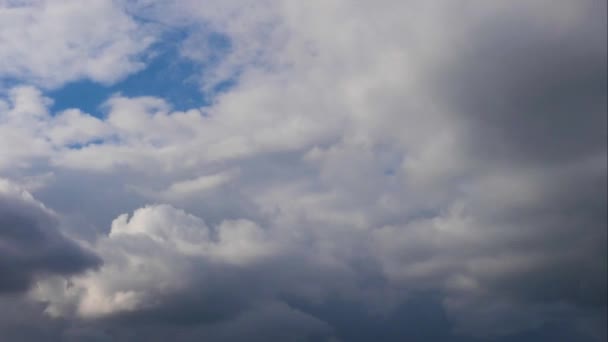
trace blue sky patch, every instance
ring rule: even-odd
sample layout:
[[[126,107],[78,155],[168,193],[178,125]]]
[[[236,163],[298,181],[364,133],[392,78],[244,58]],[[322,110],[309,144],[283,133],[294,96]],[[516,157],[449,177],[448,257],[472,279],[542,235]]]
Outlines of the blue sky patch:
[[[217,33],[211,33],[207,35],[206,42],[213,51],[209,60],[201,62],[186,58],[180,54],[181,43],[188,37],[189,33],[183,29],[165,34],[161,42],[153,46],[145,69],[109,86],[101,84],[85,79],[70,83],[59,89],[48,92],[46,95],[53,99],[52,112],[56,112],[71,108],[77,108],[96,116],[101,116],[100,105],[116,92],[128,97],[151,96],[163,98],[176,110],[183,110],[210,105],[215,95],[228,90],[236,84],[236,78],[224,80],[219,83],[209,92],[202,92],[200,84],[206,70],[211,68],[230,52],[231,44],[227,36]]]

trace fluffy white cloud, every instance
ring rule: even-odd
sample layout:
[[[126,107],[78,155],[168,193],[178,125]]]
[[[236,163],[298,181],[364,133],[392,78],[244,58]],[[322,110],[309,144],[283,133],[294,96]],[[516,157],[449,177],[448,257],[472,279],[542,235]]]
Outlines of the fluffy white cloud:
[[[191,291],[197,291],[196,297],[204,301],[212,301],[214,292],[222,291],[214,277],[224,277],[220,267],[246,266],[277,254],[279,246],[266,236],[266,232],[254,223],[246,220],[226,221],[211,231],[201,219],[167,205],[146,207],[136,210],[130,219],[126,213],[115,219],[108,236],[98,241],[95,248],[105,262],[99,270],[70,280],[65,295],[54,279],[51,283],[39,282],[35,297],[49,302],[48,312],[55,315],[67,314],[61,311],[70,308],[69,302],[74,301],[73,306],[76,314],[85,317],[93,317],[140,310],[153,309],[175,296],[192,295]]]
[[[70,109],[60,113],[51,114],[48,109],[51,100],[43,96],[39,90],[33,87],[18,87],[11,89],[6,100],[0,100],[0,144],[7,147],[0,152],[0,169],[26,168],[39,159],[50,161],[57,153],[63,149],[85,145],[90,142],[110,136],[111,132],[107,124],[98,119],[76,109]]]
[[[135,71],[140,70],[144,65],[140,60],[140,55],[153,41],[153,36],[141,27],[133,18],[129,16],[118,2],[106,0],[93,0],[85,5],[78,1],[28,1],[20,2],[0,1],[0,80],[8,79],[37,84],[44,87],[57,87],[68,81],[86,78],[103,83],[112,83]]]

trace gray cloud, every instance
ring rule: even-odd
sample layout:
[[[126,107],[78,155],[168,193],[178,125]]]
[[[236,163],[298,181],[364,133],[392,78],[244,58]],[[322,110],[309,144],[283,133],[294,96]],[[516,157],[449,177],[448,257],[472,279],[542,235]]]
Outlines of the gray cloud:
[[[0,191],[0,272],[2,276],[0,282],[0,292],[19,292],[27,290],[32,284],[37,276],[52,275],[70,275],[79,273],[98,265],[100,261],[97,257],[63,235],[58,229],[58,218],[51,212],[25,192],[21,192],[8,183],[1,183]]]
[[[8,275],[0,289],[24,292],[39,275],[62,275],[44,278],[16,301],[30,304],[23,319],[0,318],[0,330],[17,334],[31,315],[32,337],[57,336],[57,340],[221,340],[359,340],[552,341],[557,339],[605,341],[607,248],[606,113],[606,5],[604,1],[536,1],[457,3],[453,2],[387,1],[364,5],[345,2],[268,3],[238,7],[217,2],[185,2],[170,6],[144,1],[138,4],[170,28],[197,23],[230,37],[232,47],[208,82],[238,70],[239,81],[203,111],[174,112],[161,98],[111,98],[104,117],[94,119],[84,112],[57,119],[34,88],[19,88],[0,107],[0,139],[16,146],[32,138],[37,148],[22,148],[0,156],[0,171],[25,184],[39,173],[44,182],[34,191],[39,199],[72,220],[71,234],[86,239],[103,264],[57,232],[57,218],[27,199],[0,198],[1,243],[0,252],[14,262],[0,264],[0,271]],[[73,150],[63,142],[95,140],[102,135],[115,138]],[[45,257],[23,253],[21,246],[43,246]],[[73,222],[93,225],[86,232]]]
[[[522,270],[502,271],[496,269],[486,276],[492,287],[500,288],[519,300],[564,301],[577,305],[606,308],[606,227],[607,223],[606,178],[607,112],[606,51],[606,3],[598,1],[588,1],[581,4],[577,18],[562,25],[555,23],[543,24],[536,14],[500,15],[490,17],[471,27],[460,51],[441,68],[441,83],[451,108],[464,122],[463,140],[471,159],[488,175],[489,181],[472,186],[476,189],[470,195],[471,207],[480,224],[501,229],[520,237],[520,241],[499,240],[502,248],[510,253],[522,255],[530,254]]]
[[[466,122],[470,150],[485,160],[496,160],[508,163],[535,163],[542,165],[553,162],[557,163],[605,153],[606,147],[606,120],[607,102],[605,25],[605,3],[598,1],[585,1],[579,6],[581,12],[577,18],[561,25],[555,22],[543,23],[535,13],[498,13],[469,28],[459,50],[439,69],[441,85],[436,88],[447,90],[443,98]]]

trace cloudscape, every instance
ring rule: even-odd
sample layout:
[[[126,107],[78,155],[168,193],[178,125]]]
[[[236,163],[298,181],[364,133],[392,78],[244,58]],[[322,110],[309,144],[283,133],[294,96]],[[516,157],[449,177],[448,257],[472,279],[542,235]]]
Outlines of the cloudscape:
[[[283,0],[0,0],[0,342],[165,341],[419,341],[500,342],[607,341],[607,4],[605,0],[434,0]]]

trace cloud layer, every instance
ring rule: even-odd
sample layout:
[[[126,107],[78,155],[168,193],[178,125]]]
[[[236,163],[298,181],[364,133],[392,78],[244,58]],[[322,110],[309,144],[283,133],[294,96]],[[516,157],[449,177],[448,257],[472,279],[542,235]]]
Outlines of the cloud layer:
[[[124,341],[273,340],[406,340],[505,341],[566,339],[600,341],[606,338],[607,164],[606,2],[596,0],[484,2],[383,1],[366,4],[343,1],[244,1],[237,5],[216,1],[97,1],[87,8],[68,2],[0,1],[0,16],[12,29],[0,30],[0,139],[0,176],[9,179],[0,185],[0,303],[6,307],[25,305],[21,319],[0,314],[0,332],[31,339]],[[145,68],[156,52],[153,44],[175,31],[184,32],[177,55],[200,67],[192,76],[211,104],[187,110],[161,96],[128,97],[120,93],[108,96],[97,115],[75,108],[54,113],[48,90],[80,79],[109,85]],[[361,329],[342,323],[345,316]]]
[[[34,284],[37,278],[52,275],[70,276],[98,266],[101,262],[98,257],[63,235],[58,228],[59,223],[56,214],[34,199],[31,195],[8,182],[0,179],[0,234],[0,271],[3,276],[0,282],[0,293],[24,292]]]

